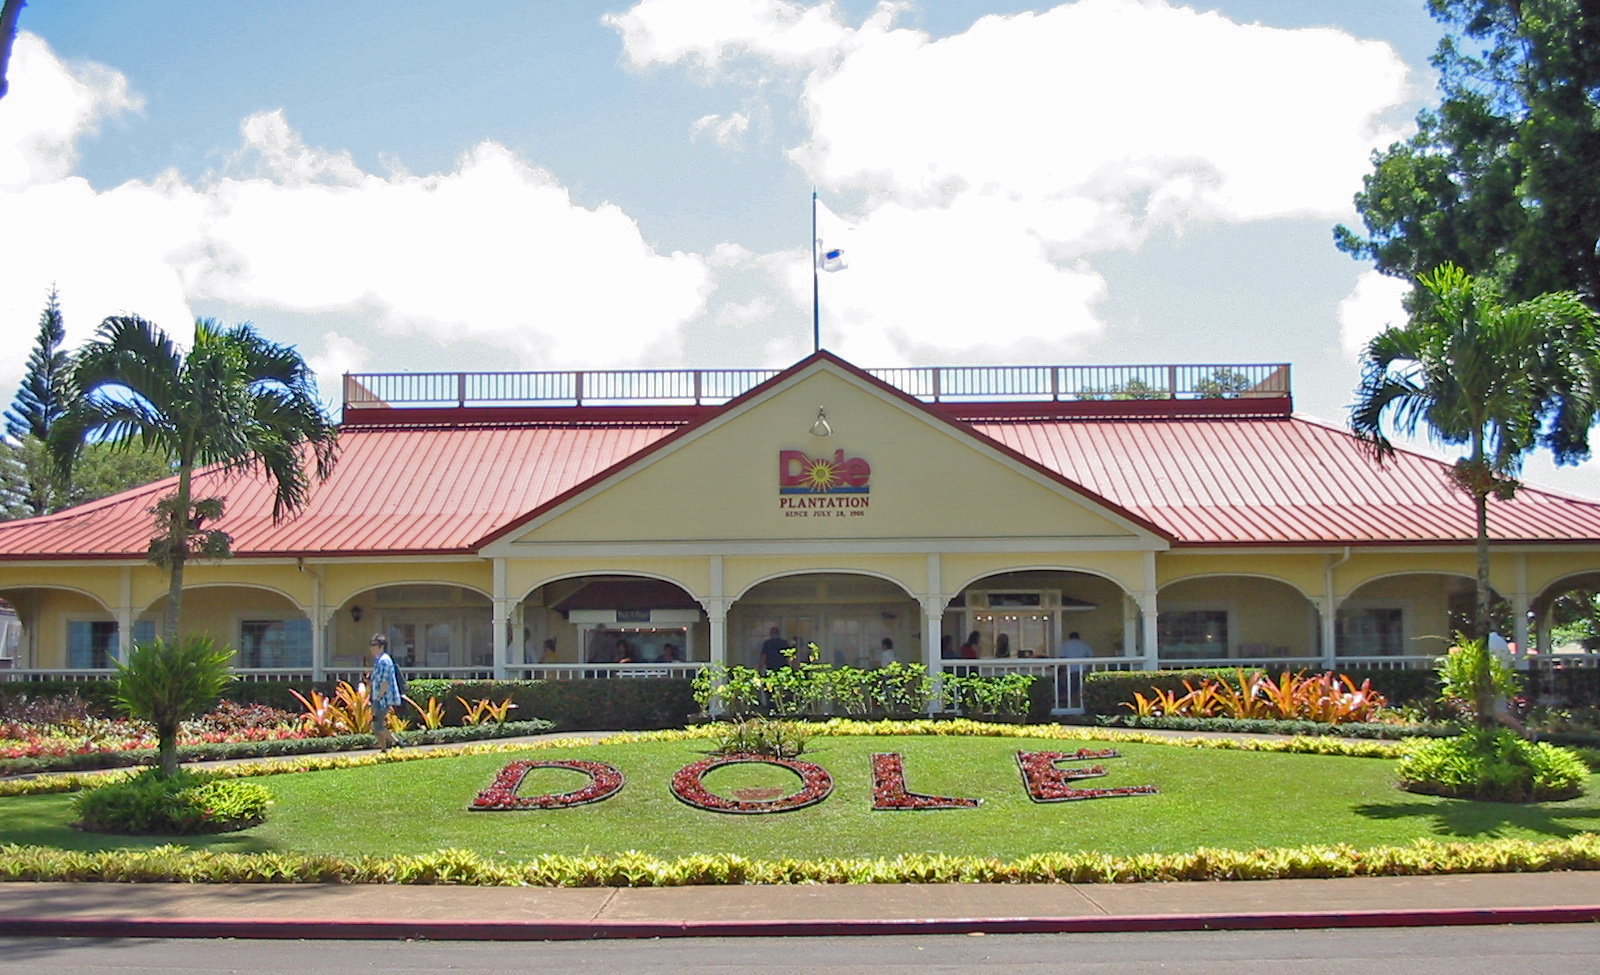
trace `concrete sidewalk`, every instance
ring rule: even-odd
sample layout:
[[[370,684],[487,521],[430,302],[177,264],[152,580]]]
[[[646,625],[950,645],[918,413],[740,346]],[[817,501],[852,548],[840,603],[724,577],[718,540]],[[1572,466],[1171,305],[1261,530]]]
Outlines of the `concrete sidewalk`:
[[[534,940],[692,936],[789,936],[894,933],[993,933],[1359,927],[1600,921],[1600,871],[1430,877],[1104,885],[879,885],[549,889],[418,886],[110,884],[92,883],[0,883],[0,935],[303,938],[393,938]]]

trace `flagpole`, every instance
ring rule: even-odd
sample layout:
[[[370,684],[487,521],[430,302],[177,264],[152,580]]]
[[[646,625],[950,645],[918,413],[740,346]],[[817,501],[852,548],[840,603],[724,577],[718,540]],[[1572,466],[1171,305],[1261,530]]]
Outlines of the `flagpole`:
[[[813,293],[813,331],[814,353],[820,351],[820,313],[818,279],[817,230],[817,213],[818,199],[817,192],[814,186],[813,195],[812,221]]]

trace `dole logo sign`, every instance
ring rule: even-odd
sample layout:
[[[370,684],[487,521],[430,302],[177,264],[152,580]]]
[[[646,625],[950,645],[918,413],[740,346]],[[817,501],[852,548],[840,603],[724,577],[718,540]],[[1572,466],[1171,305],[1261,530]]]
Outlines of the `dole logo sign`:
[[[869,500],[871,468],[867,461],[858,457],[846,458],[843,450],[837,450],[832,457],[812,457],[799,450],[784,450],[779,452],[779,507],[790,517],[860,516],[868,508]]]

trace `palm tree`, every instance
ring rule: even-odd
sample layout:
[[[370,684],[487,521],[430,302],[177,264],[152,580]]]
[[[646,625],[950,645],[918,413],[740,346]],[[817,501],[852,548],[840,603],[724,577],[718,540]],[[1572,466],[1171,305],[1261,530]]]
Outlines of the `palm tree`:
[[[309,495],[308,462],[319,482],[329,476],[336,459],[336,428],[325,415],[315,394],[314,378],[295,348],[265,341],[248,323],[225,328],[212,320],[197,320],[193,344],[185,355],[159,327],[136,316],[112,316],[77,354],[74,378],[79,394],[50,434],[50,446],[59,466],[68,472],[86,439],[155,452],[170,458],[177,476],[176,491],[155,504],[157,533],[149,545],[149,560],[170,571],[169,603],[164,632],[168,646],[178,639],[185,562],[193,558],[226,558],[231,539],[225,532],[203,526],[223,516],[223,497],[192,498],[192,477],[197,468],[207,467],[235,473],[264,472],[275,488],[274,523],[302,509]]]
[[[1452,263],[1417,278],[1420,289],[1408,324],[1390,327],[1371,340],[1362,357],[1363,376],[1349,420],[1351,430],[1381,463],[1395,452],[1383,429],[1387,419],[1399,433],[1409,435],[1425,424],[1433,438],[1447,445],[1467,445],[1470,453],[1455,463],[1452,476],[1457,487],[1473,499],[1476,514],[1477,580],[1474,637],[1487,637],[1490,624],[1488,498],[1512,499],[1524,457],[1538,445],[1551,450],[1557,463],[1575,463],[1589,456],[1588,436],[1600,404],[1600,332],[1595,314],[1572,292],[1549,293],[1517,304],[1504,304],[1495,281],[1471,276]]]

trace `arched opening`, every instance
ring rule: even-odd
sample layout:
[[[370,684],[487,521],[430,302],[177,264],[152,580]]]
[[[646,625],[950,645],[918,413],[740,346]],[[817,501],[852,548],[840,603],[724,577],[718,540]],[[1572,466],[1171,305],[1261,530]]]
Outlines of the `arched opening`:
[[[560,667],[593,664],[616,665],[618,675],[660,670],[663,666],[705,663],[710,659],[710,636],[706,616],[699,602],[686,590],[672,582],[649,577],[607,574],[579,576],[552,581],[533,589],[520,604],[520,640],[513,639],[510,653],[512,669],[532,675],[540,668],[550,668],[550,676],[563,676]],[[589,667],[576,673],[594,676],[603,675]]]
[[[1476,597],[1475,579],[1466,576],[1442,573],[1405,573],[1373,579],[1357,587],[1340,604],[1335,618],[1336,656],[1341,661],[1379,665],[1409,664],[1420,665],[1445,652],[1457,633],[1471,630]],[[1498,593],[1491,593],[1491,624],[1499,633],[1514,634],[1511,607]]]
[[[1158,592],[1157,653],[1161,668],[1176,667],[1311,661],[1321,657],[1320,615],[1314,603],[1300,590],[1280,580],[1259,576],[1230,574],[1192,577],[1171,582]]]
[[[894,662],[910,663],[922,660],[920,607],[899,584],[877,576],[840,572],[813,572],[770,578],[751,587],[728,609],[728,663],[759,668],[762,645],[776,629],[781,638],[800,649],[815,643],[822,663],[867,668]]]
[[[298,674],[309,673],[313,666],[312,621],[294,601],[277,590],[258,586],[232,585],[208,585],[184,588],[181,611],[181,635],[208,635],[218,647],[227,646],[235,650],[234,667],[241,671],[293,671]],[[169,598],[164,594],[147,607],[135,624],[135,640],[145,639],[140,630],[147,628],[150,636],[156,635],[165,622]]]
[[[113,666],[120,653],[120,632],[115,614],[96,597],[80,590],[50,586],[26,586],[0,590],[0,598],[10,605],[15,617],[5,621],[0,667],[12,670],[79,671],[103,671]],[[134,639],[142,639],[155,635],[153,622],[143,618],[135,624]]]
[[[1070,648],[1077,656],[1120,657],[1136,646],[1136,637],[1130,634],[1127,595],[1117,583],[1095,574],[1068,570],[1032,569],[992,574],[970,582],[947,604],[942,629],[940,657],[962,657],[975,633],[978,641],[965,653],[980,658],[1047,658],[1061,656],[1062,645],[1075,634],[1079,644]]]
[[[1584,661],[1600,651],[1600,570],[1563,577],[1549,585],[1530,602],[1534,650],[1551,663]]]
[[[491,598],[474,589],[454,584],[429,582],[387,585],[363,591],[348,598],[330,617],[328,629],[329,667],[335,670],[361,672],[370,666],[369,642],[376,633],[387,637],[392,658],[412,677],[451,677],[467,679],[487,679],[493,677],[493,611]]]

